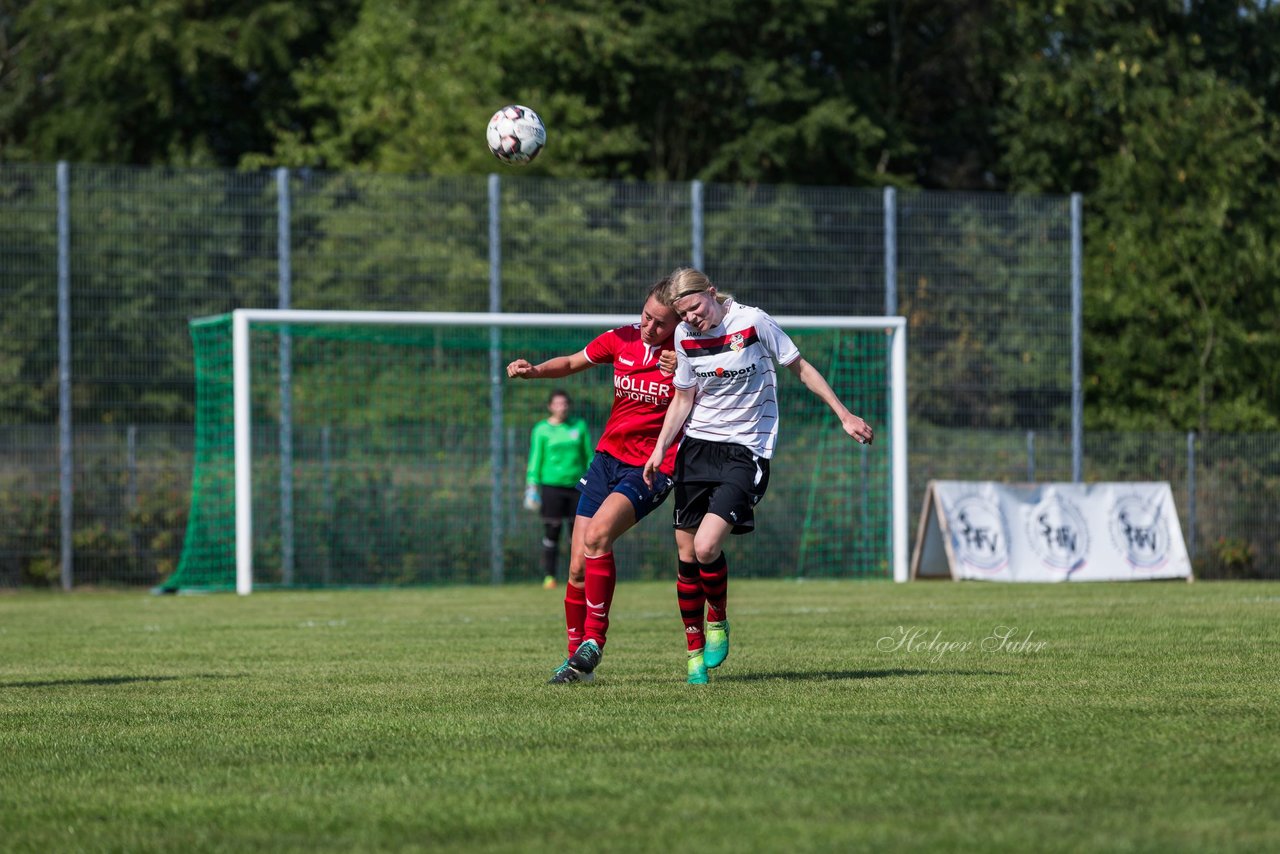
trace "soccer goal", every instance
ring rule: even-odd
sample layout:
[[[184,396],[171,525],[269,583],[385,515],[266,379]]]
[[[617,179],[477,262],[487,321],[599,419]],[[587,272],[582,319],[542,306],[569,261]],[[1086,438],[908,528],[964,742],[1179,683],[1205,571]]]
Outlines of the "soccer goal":
[[[196,435],[190,512],[181,560],[163,589],[233,589],[244,595],[257,588],[404,585],[542,578],[536,563],[541,520],[521,507],[529,431],[543,417],[550,392],[563,387],[597,439],[613,401],[613,371],[604,365],[561,380],[508,381],[504,366],[516,357],[537,361],[579,351],[599,332],[637,321],[634,315],[580,315],[329,311],[243,309],[192,321],[197,395]],[[807,359],[821,370],[842,400],[876,427],[876,444],[864,447],[845,436],[829,410],[784,370],[779,378],[781,426],[768,495],[758,511],[759,530],[733,541],[735,575],[770,577],[878,577],[908,579],[905,322],[901,317],[777,317]],[[618,541],[621,578],[669,578],[676,563],[666,506]]]

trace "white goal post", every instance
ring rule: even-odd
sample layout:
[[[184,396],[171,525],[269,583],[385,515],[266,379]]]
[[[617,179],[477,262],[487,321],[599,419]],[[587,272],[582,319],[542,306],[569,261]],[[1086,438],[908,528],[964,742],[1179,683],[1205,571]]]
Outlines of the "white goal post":
[[[506,380],[498,343],[502,328],[568,328],[600,331],[637,322],[635,314],[547,314],[306,310],[282,309],[237,309],[231,313],[234,455],[235,590],[246,596],[253,590],[253,464],[251,422],[250,326],[255,323],[281,325],[418,326],[489,328],[491,341],[489,373],[493,431],[497,436],[502,428],[502,385]],[[888,377],[889,444],[890,450],[892,575],[896,583],[909,579],[906,377],[906,326],[904,317],[775,316],[783,330],[836,329],[884,332],[889,340]],[[495,543],[493,580],[502,581],[500,543]],[[282,347],[281,373],[282,395],[286,395],[288,364]],[[501,484],[495,472],[493,507],[498,514]],[[288,406],[282,408],[282,418],[288,418]]]

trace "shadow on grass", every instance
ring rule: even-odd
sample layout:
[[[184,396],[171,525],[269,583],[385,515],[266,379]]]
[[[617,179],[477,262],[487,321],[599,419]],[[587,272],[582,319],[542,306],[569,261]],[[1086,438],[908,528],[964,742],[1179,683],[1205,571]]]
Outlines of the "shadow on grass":
[[[173,681],[187,679],[217,679],[238,678],[237,674],[193,674],[186,676],[109,676],[78,679],[47,680],[10,682],[0,682],[0,688],[33,688],[67,686],[104,686],[137,683],[148,683]]]
[[[975,670],[928,670],[897,668],[892,669],[799,672],[792,671],[762,672],[744,674],[726,674],[713,676],[715,682],[754,682],[775,680],[782,681],[817,681],[860,680],[881,678],[920,676],[1002,676],[1008,673],[1001,671]]]

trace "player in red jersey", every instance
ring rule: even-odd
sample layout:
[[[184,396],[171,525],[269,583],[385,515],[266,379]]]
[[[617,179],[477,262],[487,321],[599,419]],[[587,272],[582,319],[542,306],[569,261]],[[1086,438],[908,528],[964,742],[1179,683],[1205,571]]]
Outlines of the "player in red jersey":
[[[675,442],[648,484],[642,470],[652,453],[673,393],[672,378],[676,362],[672,338],[678,319],[674,310],[662,302],[668,282],[665,278],[650,288],[639,323],[603,332],[579,352],[533,365],[521,358],[507,365],[507,377],[523,379],[552,379],[578,373],[594,365],[612,364],[615,394],[611,412],[588,471],[578,483],[579,499],[573,531],[565,608],[569,655],[548,682],[555,684],[591,681],[601,658],[609,622],[608,615],[617,579],[612,543],[662,503],[670,491],[677,447]]]

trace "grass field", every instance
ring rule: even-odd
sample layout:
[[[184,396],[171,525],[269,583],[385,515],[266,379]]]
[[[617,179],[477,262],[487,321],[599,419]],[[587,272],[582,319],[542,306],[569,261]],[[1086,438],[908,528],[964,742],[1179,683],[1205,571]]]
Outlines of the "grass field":
[[[493,850],[714,852],[734,850],[1203,851],[1280,850],[1280,586],[1263,583],[1040,585],[746,581],[730,583],[733,653],[706,688],[683,684],[683,640],[672,583],[623,583],[616,596],[610,645],[594,685],[544,686],[562,656],[561,595],[530,586],[159,597],[139,592],[0,595],[0,848],[6,851]]]

